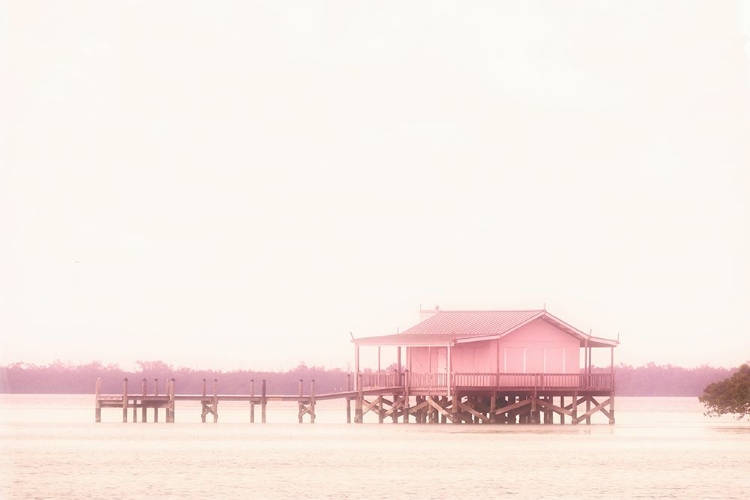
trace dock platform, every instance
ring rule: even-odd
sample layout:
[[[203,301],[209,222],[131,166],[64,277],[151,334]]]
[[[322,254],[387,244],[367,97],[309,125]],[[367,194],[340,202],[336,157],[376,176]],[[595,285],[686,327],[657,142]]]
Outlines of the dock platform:
[[[208,383],[204,378],[202,394],[175,394],[175,379],[167,379],[163,394],[159,394],[158,380],[154,381],[152,393],[148,394],[147,379],[142,379],[140,393],[130,394],[127,379],[123,379],[122,394],[101,395],[101,379],[96,380],[95,422],[101,422],[102,408],[121,408],[123,422],[127,422],[132,409],[132,422],[142,422],[148,422],[148,413],[152,413],[152,422],[158,422],[161,408],[165,411],[164,422],[175,423],[175,401],[193,401],[200,404],[202,423],[210,415],[215,424],[219,420],[219,402],[247,402],[249,407],[249,423],[256,423],[256,407],[260,407],[260,423],[266,423],[268,402],[296,402],[298,406],[298,422],[315,423],[315,409],[317,401],[340,400],[345,403],[346,423],[362,423],[367,412],[376,414],[379,424],[389,419],[393,422],[410,423],[541,424],[566,423],[566,417],[571,424],[591,423],[592,414],[602,413],[611,425],[615,423],[614,404],[614,377],[610,374],[568,375],[530,374],[455,374],[451,378],[394,372],[358,373],[354,390],[351,376],[347,376],[347,391],[316,394],[314,380],[310,381],[308,393],[304,393],[303,380],[299,381],[299,394],[269,395],[266,391],[266,380],[261,381],[259,394],[255,394],[255,381],[251,380],[249,394],[218,394],[218,380],[213,380],[211,393],[207,392]],[[352,401],[355,405],[354,418],[351,411]]]

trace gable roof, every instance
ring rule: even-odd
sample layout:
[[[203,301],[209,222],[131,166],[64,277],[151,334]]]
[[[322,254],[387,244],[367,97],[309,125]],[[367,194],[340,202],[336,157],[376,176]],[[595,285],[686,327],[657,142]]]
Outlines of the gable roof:
[[[438,310],[434,315],[399,334],[354,339],[355,345],[389,345],[422,346],[437,345],[444,346],[449,343],[460,343],[474,341],[498,339],[537,319],[546,321],[563,331],[579,339],[581,347],[587,344],[592,347],[613,347],[617,345],[617,341],[589,336],[552,315],[545,310],[507,310],[485,311],[448,311]]]

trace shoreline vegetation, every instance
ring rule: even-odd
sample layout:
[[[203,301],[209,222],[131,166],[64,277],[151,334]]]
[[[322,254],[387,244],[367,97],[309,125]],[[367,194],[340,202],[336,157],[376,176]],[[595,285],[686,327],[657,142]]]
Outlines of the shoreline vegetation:
[[[175,377],[177,394],[200,394],[203,378],[209,381],[218,380],[217,385],[219,394],[247,394],[250,389],[250,380],[255,379],[257,392],[262,379],[266,379],[268,394],[298,394],[299,380],[303,379],[306,392],[310,381],[314,378],[317,393],[346,391],[348,371],[337,368],[308,367],[303,363],[287,371],[266,371],[240,370],[228,371],[180,367],[176,368],[162,361],[138,361],[136,370],[123,370],[117,364],[105,365],[97,361],[83,365],[73,365],[58,361],[48,365],[16,363],[0,367],[0,393],[27,394],[93,394],[96,378],[102,378],[102,392],[116,394],[122,391],[122,379],[129,378],[131,391],[140,390],[142,378],[146,378],[149,395],[153,393],[155,379],[159,379],[159,390],[163,394],[165,381]],[[738,368],[718,368],[705,365],[693,368],[649,363],[639,367],[622,364],[615,366],[616,396],[651,396],[698,397],[709,384],[723,380],[737,372]],[[594,368],[593,372],[608,372],[609,368]],[[391,371],[396,369],[395,363],[386,369]]]

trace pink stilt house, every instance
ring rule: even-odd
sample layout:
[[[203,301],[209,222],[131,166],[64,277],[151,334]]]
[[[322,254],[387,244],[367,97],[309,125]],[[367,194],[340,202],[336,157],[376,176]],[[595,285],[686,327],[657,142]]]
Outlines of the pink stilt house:
[[[601,412],[614,424],[614,350],[618,341],[588,335],[544,310],[500,311],[442,311],[437,308],[429,311],[420,310],[421,322],[399,334],[355,339],[355,366],[358,395],[354,421],[360,421],[368,410],[377,411],[379,419],[402,416],[405,423],[412,415],[417,422],[432,421],[499,423],[539,423],[543,412],[545,423],[552,423],[556,414],[560,424],[569,416],[571,423],[590,422],[593,414]],[[397,370],[389,373],[379,370],[360,374],[360,348],[377,347],[379,360],[380,349],[386,346],[397,348]],[[592,349],[610,349],[609,370],[592,372]],[[585,403],[586,412],[579,416],[578,406]],[[376,397],[371,401],[364,400],[365,394]],[[392,393],[392,401],[382,395]]]

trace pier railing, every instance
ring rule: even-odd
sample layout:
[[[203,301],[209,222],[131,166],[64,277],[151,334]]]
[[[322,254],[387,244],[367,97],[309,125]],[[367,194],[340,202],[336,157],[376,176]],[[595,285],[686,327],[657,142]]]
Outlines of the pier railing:
[[[533,388],[540,389],[573,388],[611,390],[614,386],[614,376],[610,373],[575,374],[537,373],[418,373],[404,372],[400,374],[395,371],[391,372],[381,371],[362,373],[362,388],[382,388],[403,386],[405,382],[412,389],[426,389],[456,387],[518,388],[522,389]]]

